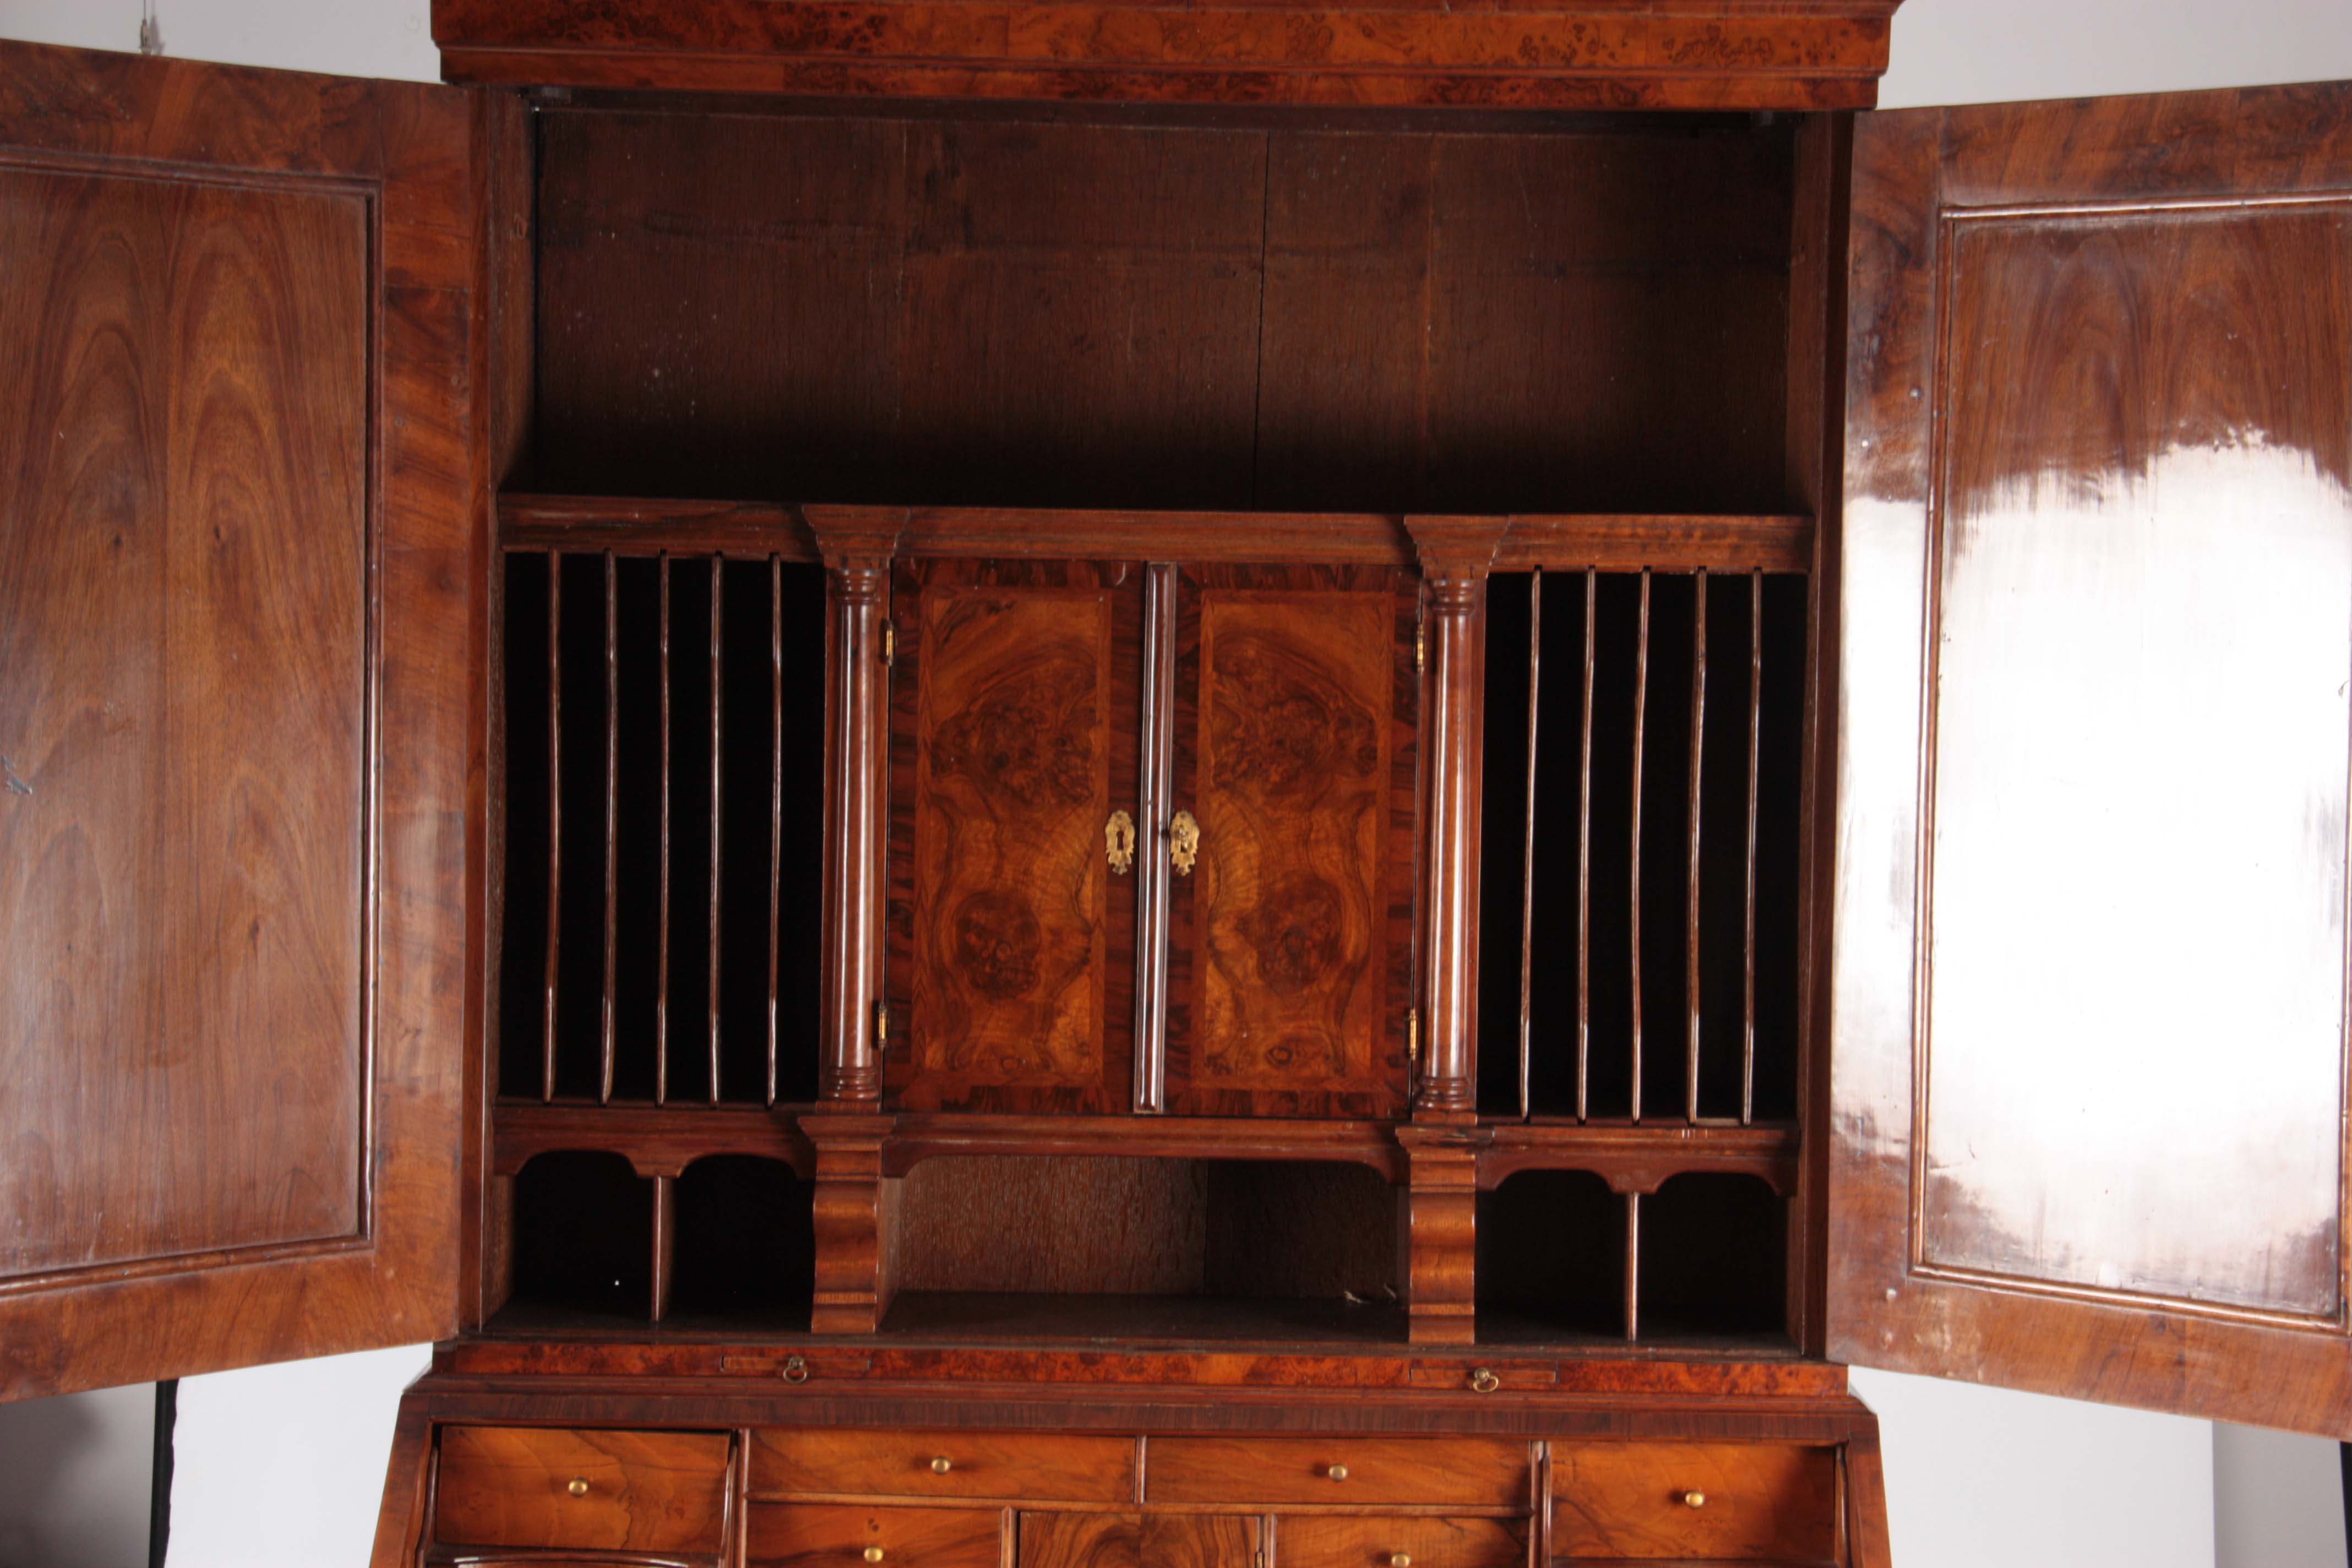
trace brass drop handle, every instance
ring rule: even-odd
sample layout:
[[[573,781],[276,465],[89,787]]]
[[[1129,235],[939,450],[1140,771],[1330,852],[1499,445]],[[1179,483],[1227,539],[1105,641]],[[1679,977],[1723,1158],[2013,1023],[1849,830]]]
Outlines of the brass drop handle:
[[[869,1545],[865,1548],[862,1554],[865,1561],[869,1563],[879,1563],[884,1560],[886,1553],[884,1548],[878,1545]]]
[[[949,1474],[952,1467],[950,1459],[943,1455],[932,1458],[929,1463],[929,1468],[934,1474],[944,1475]]]
[[[1680,1500],[1685,1506],[1694,1510],[1702,1509],[1706,1504],[1707,1500],[1705,1491],[1693,1489],[1682,1492]]]
[[[1489,1368],[1481,1367],[1474,1370],[1470,1375],[1470,1385],[1474,1391],[1482,1394],[1489,1394],[1496,1391],[1500,1385],[1500,1380],[1497,1374]]]
[[[1179,876],[1189,876],[1196,862],[1200,844],[1201,833],[1199,822],[1188,810],[1179,810],[1171,820],[1169,829],[1171,864]]]
[[[1345,1464],[1333,1464],[1328,1468],[1327,1474],[1333,1482],[1343,1482],[1349,1479],[1349,1470]]]
[[[795,1354],[788,1357],[781,1369],[780,1375],[784,1382],[796,1384],[807,1382],[810,1375],[810,1370],[804,1357]]]
[[[1113,875],[1126,875],[1133,866],[1136,848],[1136,826],[1132,816],[1123,808],[1113,812],[1107,823],[1105,830],[1107,861]]]
[[[572,1498],[582,1498],[586,1496],[591,1489],[589,1481],[584,1477],[576,1477],[572,1479],[568,1484],[567,1489]]]

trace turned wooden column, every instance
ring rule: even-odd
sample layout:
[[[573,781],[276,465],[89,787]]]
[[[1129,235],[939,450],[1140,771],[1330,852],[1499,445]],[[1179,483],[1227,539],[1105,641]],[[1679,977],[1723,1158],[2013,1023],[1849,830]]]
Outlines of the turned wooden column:
[[[1475,1048],[1486,578],[1508,521],[1503,518],[1407,518],[1424,573],[1428,780],[1423,849],[1425,901],[1422,993],[1425,1057],[1413,1107],[1415,1117],[1474,1117],[1476,1104]]]
[[[853,1109],[879,1105],[882,1080],[877,1018],[883,996],[887,867],[889,671],[887,658],[889,566],[907,513],[903,509],[810,506],[803,512],[828,569],[824,908],[819,1086],[820,1106]]]

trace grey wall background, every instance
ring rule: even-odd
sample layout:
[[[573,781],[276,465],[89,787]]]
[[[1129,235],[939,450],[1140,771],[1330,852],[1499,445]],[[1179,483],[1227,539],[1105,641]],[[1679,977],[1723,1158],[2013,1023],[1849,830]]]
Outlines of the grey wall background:
[[[1907,1568],[2347,1568],[2336,1446],[2328,1442],[1860,1370],[1853,1385],[1882,1415],[1895,1554]],[[397,1394],[426,1361],[421,1346],[188,1379],[182,1384],[171,1562],[174,1568],[357,1568],[367,1560]],[[2352,0],[1907,0],[1896,19],[1885,107],[2158,90],[2352,77]],[[0,1568],[133,1568],[145,1562],[152,1394],[142,1386],[0,1408]],[[182,57],[357,75],[436,79],[426,0],[154,0],[166,51]],[[0,36],[110,49],[136,47],[141,0],[0,0]]]

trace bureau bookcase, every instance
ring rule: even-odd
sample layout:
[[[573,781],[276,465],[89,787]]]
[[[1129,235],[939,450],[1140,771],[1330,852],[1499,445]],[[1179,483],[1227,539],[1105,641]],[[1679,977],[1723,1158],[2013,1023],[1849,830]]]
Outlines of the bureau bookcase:
[[[9,912],[0,1385],[17,1396],[425,1338],[441,1342],[401,1408],[375,1563],[1439,1567],[1558,1563],[1885,1563],[1875,1421],[1844,1387],[1849,1361],[2343,1435],[2352,1428],[2345,1266],[2347,791],[2352,773],[2352,96],[2328,87],[1876,115],[1889,4],[1561,5],[1517,11],[762,4],[439,6],[446,89],[0,46],[0,335],[26,390],[1,429],[0,908]]]

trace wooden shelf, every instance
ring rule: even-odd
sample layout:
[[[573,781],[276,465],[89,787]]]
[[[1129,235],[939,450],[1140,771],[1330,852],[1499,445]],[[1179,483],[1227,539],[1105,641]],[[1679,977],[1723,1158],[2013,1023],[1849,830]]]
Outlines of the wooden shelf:
[[[898,553],[908,557],[1119,559],[1148,553],[1156,559],[1412,566],[1419,560],[1403,514],[930,507],[836,507],[768,502],[509,493],[499,498],[500,543],[506,551],[753,555],[804,563],[821,559],[811,521],[835,513],[894,519]],[[1491,563],[1494,570],[1685,571],[1804,573],[1811,567],[1815,523],[1811,516],[1782,514],[1528,513],[1502,516]]]
[[[974,1155],[1348,1162],[1369,1166],[1394,1184],[1406,1179],[1406,1155],[1392,1123],[1355,1121],[1282,1121],[1236,1118],[1003,1116],[953,1111],[896,1115],[883,1142],[883,1173],[897,1177],[929,1157]],[[1459,1130],[1450,1141],[1476,1159],[1478,1187],[1488,1191],[1524,1170],[1576,1169],[1600,1173],[1615,1191],[1650,1193],[1674,1175],[1704,1171],[1757,1176],[1786,1196],[1795,1184],[1801,1138],[1792,1123],[1538,1121],[1486,1123]],[[510,1177],[536,1155],[562,1151],[614,1152],[626,1157],[640,1176],[677,1176],[697,1159],[718,1154],[745,1154],[782,1161],[804,1178],[814,1173],[814,1153],[802,1123],[830,1113],[809,1107],[501,1100],[493,1112],[493,1172]]]

